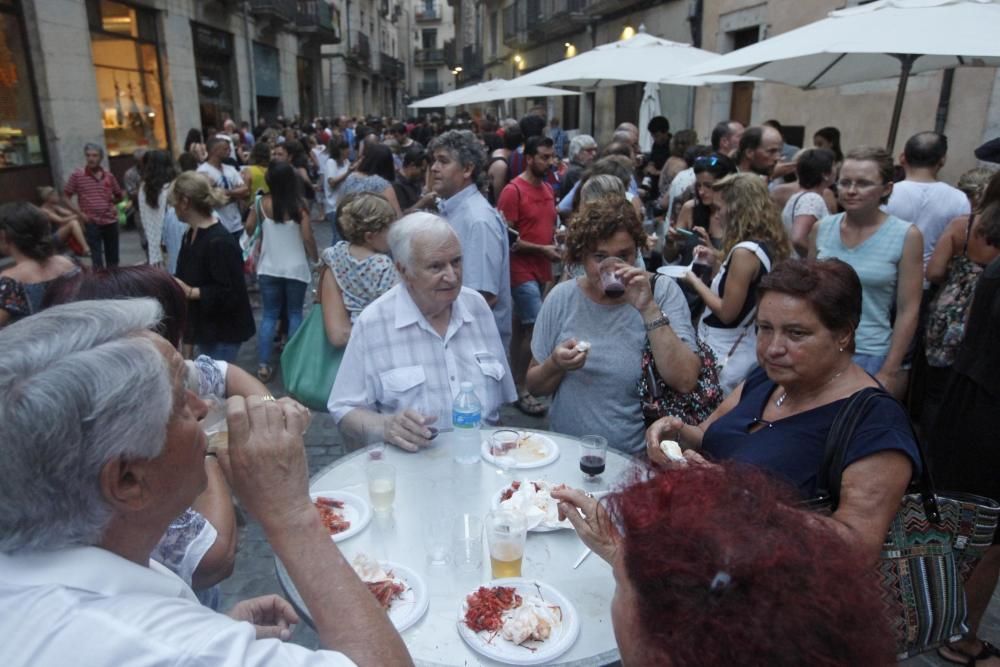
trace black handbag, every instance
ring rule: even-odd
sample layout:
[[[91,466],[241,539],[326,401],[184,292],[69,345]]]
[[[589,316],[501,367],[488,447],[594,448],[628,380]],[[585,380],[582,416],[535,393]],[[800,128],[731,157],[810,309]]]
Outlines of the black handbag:
[[[994,500],[971,494],[936,494],[922,444],[915,431],[913,435],[921,458],[921,475],[911,485],[889,527],[877,565],[884,609],[895,637],[897,656],[901,660],[959,639],[967,631],[964,583],[992,542],[1000,510],[1000,505]],[[823,464],[817,478],[817,496],[805,504],[810,509],[831,512],[839,505],[842,472],[849,442],[858,424],[878,401],[896,400],[881,388],[866,388],[851,396],[835,417],[827,438]]]

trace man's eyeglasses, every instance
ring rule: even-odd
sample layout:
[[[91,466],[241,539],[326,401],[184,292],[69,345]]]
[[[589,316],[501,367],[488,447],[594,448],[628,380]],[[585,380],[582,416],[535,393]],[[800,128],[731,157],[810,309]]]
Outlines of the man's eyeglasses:
[[[865,180],[852,181],[850,180],[840,180],[836,183],[839,190],[845,191],[853,189],[862,190],[867,190],[875,187],[879,187],[883,185],[882,183],[877,183]]]

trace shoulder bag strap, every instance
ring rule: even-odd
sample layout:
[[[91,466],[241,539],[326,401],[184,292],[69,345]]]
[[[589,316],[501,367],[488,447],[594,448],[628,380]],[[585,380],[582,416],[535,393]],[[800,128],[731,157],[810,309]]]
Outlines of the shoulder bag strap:
[[[842,476],[848,445],[859,423],[880,398],[895,399],[881,388],[870,387],[861,390],[850,397],[837,413],[831,425],[826,442],[823,463],[817,476],[817,497],[810,503],[820,503],[826,500],[833,511],[839,505]],[[916,444],[920,460],[921,472],[919,477],[912,485],[921,496],[926,516],[935,523],[939,522],[940,514],[935,491],[923,444],[910,422],[911,434]]]
[[[974,223],[975,213],[971,212],[968,220],[965,240],[963,246],[963,250],[962,254],[967,256],[968,247],[972,231],[972,228]]]

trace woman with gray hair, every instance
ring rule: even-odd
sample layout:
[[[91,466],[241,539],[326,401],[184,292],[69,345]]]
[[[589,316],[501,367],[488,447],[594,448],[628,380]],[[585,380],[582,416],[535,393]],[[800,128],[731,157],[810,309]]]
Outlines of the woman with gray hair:
[[[457,236],[447,222],[433,213],[411,213],[389,227],[388,241],[401,282],[367,307],[355,321],[328,403],[329,411],[346,437],[354,442],[385,441],[410,452],[429,445],[435,433],[430,426],[450,417],[452,401],[463,382],[471,382],[482,404],[483,422],[498,424],[500,406],[517,398],[496,322],[484,298],[476,291],[462,286],[462,249]]]

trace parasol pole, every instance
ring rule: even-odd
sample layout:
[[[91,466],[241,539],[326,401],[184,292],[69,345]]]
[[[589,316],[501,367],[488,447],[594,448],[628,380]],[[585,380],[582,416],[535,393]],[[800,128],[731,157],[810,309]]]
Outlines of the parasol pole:
[[[913,63],[920,56],[912,54],[889,54],[901,61],[901,71],[900,78],[897,90],[886,148],[891,153],[893,152],[906,90]]]

